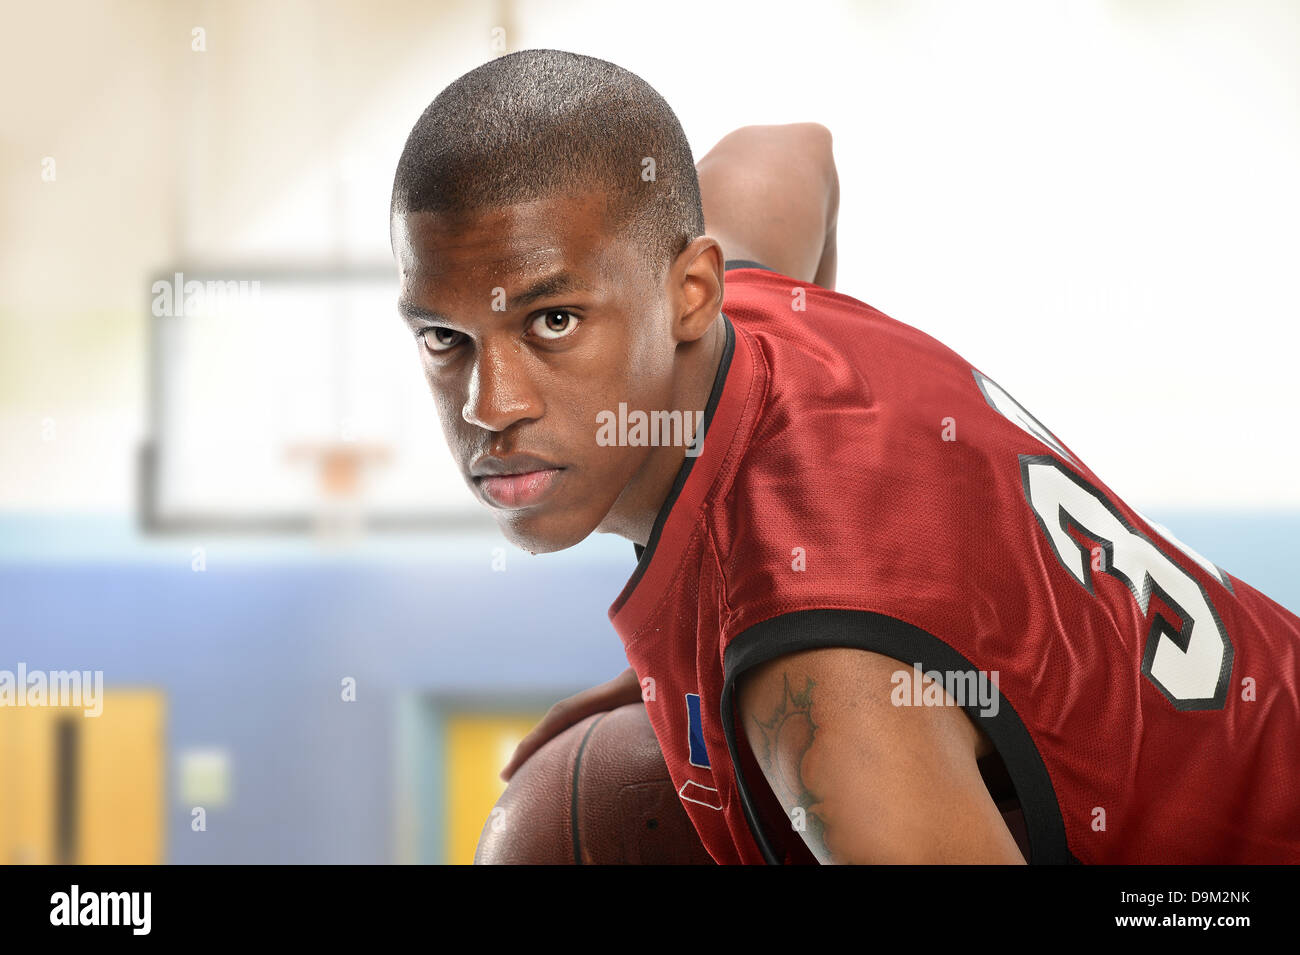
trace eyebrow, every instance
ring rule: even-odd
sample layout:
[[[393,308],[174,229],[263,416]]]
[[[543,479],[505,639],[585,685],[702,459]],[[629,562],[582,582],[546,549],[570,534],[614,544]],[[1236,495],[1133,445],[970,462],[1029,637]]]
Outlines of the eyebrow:
[[[582,292],[593,291],[592,287],[576,275],[566,271],[559,271],[540,279],[513,296],[507,296],[507,307],[511,310],[525,307],[540,299],[573,292]],[[422,319],[438,322],[451,322],[449,318],[443,314],[403,299],[398,301],[398,310],[404,317]]]

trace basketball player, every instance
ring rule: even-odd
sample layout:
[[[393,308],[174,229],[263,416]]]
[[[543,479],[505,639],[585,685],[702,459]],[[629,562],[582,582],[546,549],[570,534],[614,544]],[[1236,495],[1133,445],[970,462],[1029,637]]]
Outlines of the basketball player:
[[[1300,863],[1300,788],[1296,783],[1300,619],[1140,516],[1006,390],[932,338],[834,289],[838,182],[828,130],[816,124],[740,128],[695,165],[683,131],[667,103],[639,77],[603,61],[555,50],[528,50],[488,62],[447,86],[415,123],[396,170],[390,216],[403,319],[409,324],[451,449],[467,481],[513,543],[536,554],[574,546],[596,530],[632,540],[639,563],[609,612],[632,667],[620,678],[555,710],[521,748],[506,775],[544,739],[592,709],[643,699],[672,778],[702,842],[717,863],[884,862],[1023,863],[999,807],[1019,801],[1032,863]]]

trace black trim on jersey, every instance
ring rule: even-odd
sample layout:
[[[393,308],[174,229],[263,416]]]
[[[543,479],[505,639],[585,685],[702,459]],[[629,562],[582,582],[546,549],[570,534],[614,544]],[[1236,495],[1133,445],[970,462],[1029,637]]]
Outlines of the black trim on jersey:
[[[750,260],[733,259],[724,262],[724,272],[734,269],[747,268],[756,268],[769,271],[775,271],[775,270],[756,261]]]
[[[596,727],[609,713],[601,713],[592,723],[584,735],[575,757],[571,793],[571,833],[574,855],[574,865],[583,865],[580,842],[579,802],[580,780],[580,770],[585,748]]]
[[[909,666],[918,662],[923,670],[977,670],[962,654],[926,631],[889,616],[867,611],[816,609],[785,614],[748,628],[730,643],[724,655],[724,683],[720,708],[723,727],[746,819],[768,865],[783,864],[762,826],[751,791],[745,781],[736,743],[734,692],[737,678],[756,665],[802,650],[827,647],[852,647],[884,654]],[[999,690],[997,715],[981,716],[978,702],[963,708],[989,736],[1007,768],[1023,810],[1033,864],[1078,864],[1078,860],[1070,853],[1057,797],[1041,756],[1018,714]]]
[[[629,595],[641,578],[652,557],[666,520],[683,487],[698,455],[685,457],[674,483],[657,516],[646,547],[634,542],[634,549],[638,563],[623,592]],[[731,321],[724,313],[720,312],[724,322],[725,332],[725,342],[713,385],[704,413],[700,435],[695,436],[701,450],[720,399],[734,352],[735,334]]]

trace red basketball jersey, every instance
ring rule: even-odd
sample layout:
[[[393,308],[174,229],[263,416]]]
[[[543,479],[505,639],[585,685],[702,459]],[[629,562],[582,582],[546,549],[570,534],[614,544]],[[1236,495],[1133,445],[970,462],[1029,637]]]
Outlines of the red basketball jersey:
[[[609,614],[649,698],[646,706],[675,786],[708,851],[718,863],[814,862],[766,783],[735,714],[734,681],[756,664],[802,649],[845,645],[881,653],[929,673],[980,673],[994,681],[996,706],[963,704],[999,750],[1021,801],[1034,863],[1300,863],[1300,697],[1300,619],[1141,517],[1009,394],[943,344],[851,297],[798,282],[753,263],[728,263],[723,314],[728,339],[708,406],[701,453],[687,457],[635,570]]]

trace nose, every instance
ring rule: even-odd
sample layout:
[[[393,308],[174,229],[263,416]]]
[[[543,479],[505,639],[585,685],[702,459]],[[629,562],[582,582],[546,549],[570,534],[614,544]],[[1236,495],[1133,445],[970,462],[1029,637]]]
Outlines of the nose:
[[[524,349],[516,342],[495,343],[485,340],[481,345],[474,361],[462,414],[464,421],[493,432],[503,431],[518,421],[539,418],[543,410],[542,399],[533,384]]]

